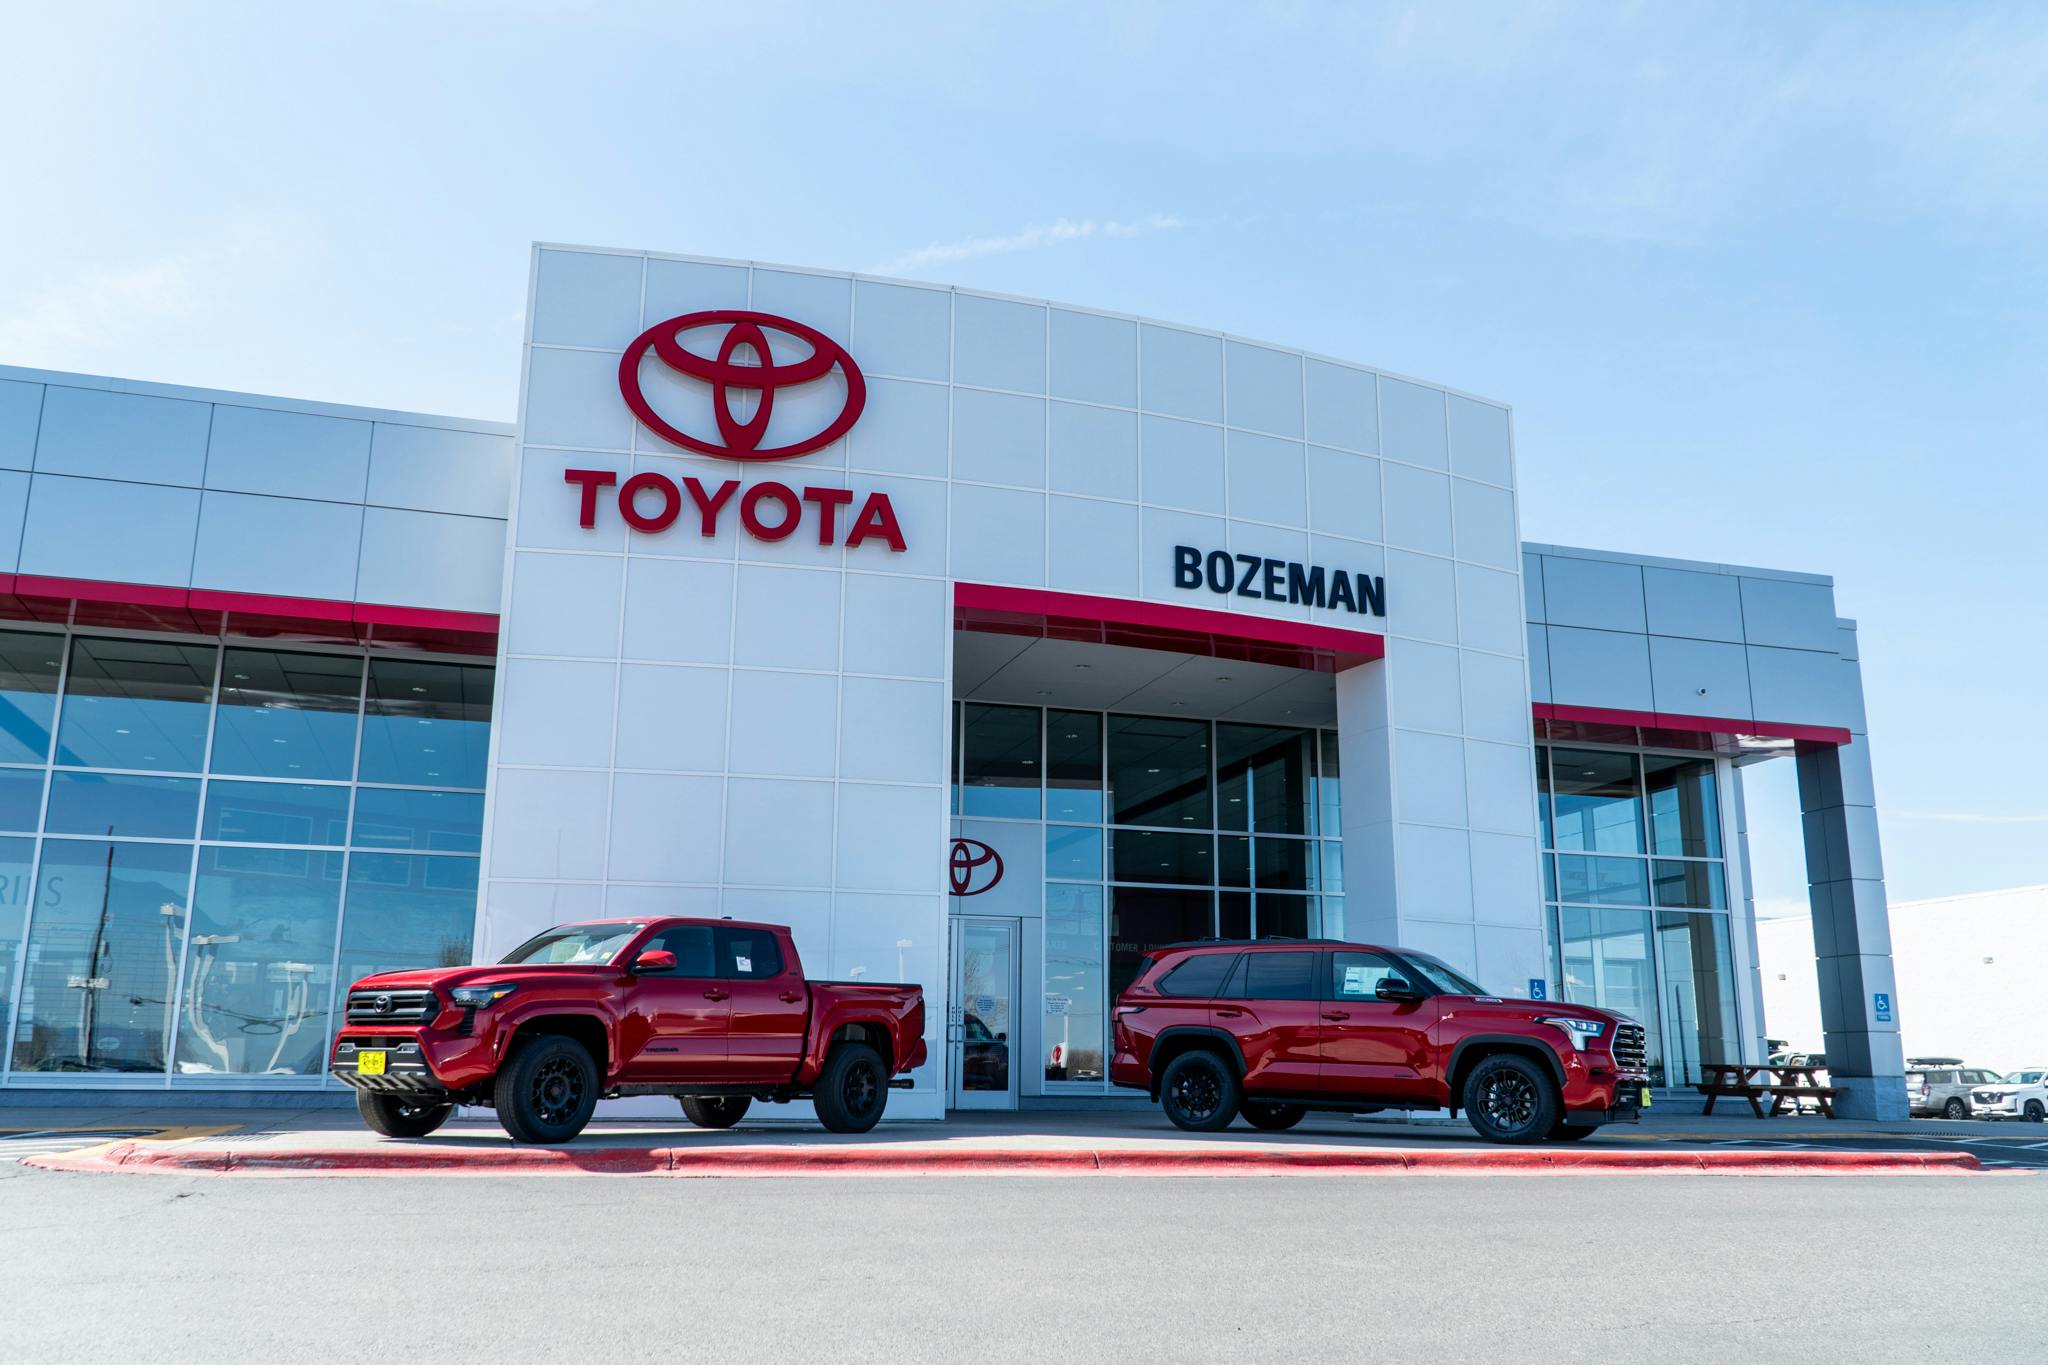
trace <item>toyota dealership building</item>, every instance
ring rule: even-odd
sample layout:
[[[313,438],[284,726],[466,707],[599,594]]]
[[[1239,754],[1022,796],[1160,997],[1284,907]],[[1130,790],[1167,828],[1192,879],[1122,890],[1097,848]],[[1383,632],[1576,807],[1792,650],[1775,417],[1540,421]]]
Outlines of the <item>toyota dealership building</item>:
[[[515,425],[0,367],[0,1103],[93,1091],[343,1093],[322,1076],[339,991],[370,970],[494,957],[550,923],[603,916],[724,915],[789,923],[813,977],[921,982],[932,1005],[928,1063],[892,1115],[1105,1098],[1107,1008],[1152,947],[1207,936],[1343,936],[1431,951],[1500,992],[1605,1005],[1646,1023],[1657,1083],[1686,1090],[1710,1063],[1760,1060],[1764,1032],[1745,845],[1744,768],[1778,760],[1798,766],[1826,1052],[1848,1114],[1903,1114],[1902,1063],[1855,634],[1825,576],[1523,543],[1510,412],[1504,404],[1285,347],[1095,310],[819,271],[601,249],[535,249]]]

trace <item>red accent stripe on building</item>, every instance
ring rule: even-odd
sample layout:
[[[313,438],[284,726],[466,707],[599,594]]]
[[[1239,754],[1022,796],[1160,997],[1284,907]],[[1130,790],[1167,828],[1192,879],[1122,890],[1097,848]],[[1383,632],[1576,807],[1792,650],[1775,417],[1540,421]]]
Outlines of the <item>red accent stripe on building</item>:
[[[336,643],[372,643],[412,649],[479,655],[494,655],[500,619],[492,614],[348,601],[43,576],[0,574],[0,617],[102,628],[151,629],[213,635],[229,635]]]
[[[1845,745],[1852,741],[1851,732],[1845,728],[1788,723],[1543,703],[1537,703],[1531,708],[1535,719],[1611,726],[1784,739],[1814,744]]]
[[[1384,635],[1249,614],[1035,589],[956,582],[954,589],[955,628],[1173,651],[1333,672],[1385,656]]]

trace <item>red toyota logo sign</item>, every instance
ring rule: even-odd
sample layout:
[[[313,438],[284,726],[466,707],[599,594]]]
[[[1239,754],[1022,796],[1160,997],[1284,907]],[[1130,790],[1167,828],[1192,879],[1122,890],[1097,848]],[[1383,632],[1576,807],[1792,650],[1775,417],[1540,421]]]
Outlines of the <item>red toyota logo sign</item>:
[[[792,458],[827,446],[847,433],[865,405],[865,379],[847,351],[817,329],[793,320],[745,310],[708,310],[681,315],[649,327],[626,348],[618,372],[623,399],[643,424],[672,444],[710,456],[745,461],[772,461]],[[708,384],[719,441],[715,442],[686,433],[657,413],[642,392],[641,363],[650,350],[670,371]],[[844,376],[845,398],[839,413],[816,434],[776,446],[762,447],[778,392],[824,379],[836,369]],[[770,332],[808,346],[808,355],[778,363],[771,350]],[[686,347],[684,335],[724,328],[713,355]],[[758,405],[750,419],[741,422],[732,409],[733,390],[758,393]]]
[[[1004,870],[1003,861],[995,849],[982,841],[957,837],[952,843],[949,858],[949,880],[952,894],[961,897],[981,894],[991,889],[1001,881]]]

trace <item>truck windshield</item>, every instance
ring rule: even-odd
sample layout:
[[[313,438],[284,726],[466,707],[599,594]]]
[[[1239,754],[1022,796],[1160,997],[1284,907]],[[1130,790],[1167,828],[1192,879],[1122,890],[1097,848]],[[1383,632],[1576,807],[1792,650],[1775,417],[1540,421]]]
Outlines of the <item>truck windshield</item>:
[[[545,931],[526,942],[501,959],[501,964],[608,964],[644,926],[643,922],[580,926],[562,926]]]
[[[1441,993],[1476,996],[1485,996],[1490,994],[1477,984],[1434,957],[1412,952],[1404,952],[1403,956],[1426,978],[1431,986]]]

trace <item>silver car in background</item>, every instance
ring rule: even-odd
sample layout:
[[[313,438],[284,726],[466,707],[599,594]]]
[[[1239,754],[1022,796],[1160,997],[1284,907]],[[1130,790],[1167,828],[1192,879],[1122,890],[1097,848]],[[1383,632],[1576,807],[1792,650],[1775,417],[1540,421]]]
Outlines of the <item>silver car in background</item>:
[[[1908,1060],[1906,1079],[1910,1111],[1913,1116],[1937,1116],[1953,1120],[1969,1119],[1974,1113],[1971,1092],[1977,1088],[2001,1083],[2001,1076],[1987,1069],[1963,1067],[1957,1058],[1915,1058]]]

